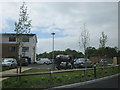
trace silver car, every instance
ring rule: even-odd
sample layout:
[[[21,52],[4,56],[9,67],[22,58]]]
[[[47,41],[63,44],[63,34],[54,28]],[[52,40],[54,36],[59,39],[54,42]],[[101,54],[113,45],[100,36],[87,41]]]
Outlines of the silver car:
[[[90,59],[81,58],[77,58],[79,59],[75,59],[74,62],[74,68],[76,68],[87,67],[91,68],[93,66],[92,61],[88,60]]]
[[[2,66],[5,67],[13,68],[17,67],[17,63],[16,59],[12,58],[3,58],[2,61]]]
[[[99,63],[101,66],[104,66],[108,64],[108,60],[106,59],[101,59]]]
[[[36,63],[37,64],[48,64],[46,65],[53,63],[47,58],[41,58],[37,60]]]

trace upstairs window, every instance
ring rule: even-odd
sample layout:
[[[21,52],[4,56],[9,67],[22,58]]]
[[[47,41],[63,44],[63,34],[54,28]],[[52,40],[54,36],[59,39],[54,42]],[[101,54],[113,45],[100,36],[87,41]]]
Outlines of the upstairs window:
[[[15,48],[16,50],[15,46],[10,46],[8,49],[9,52],[15,52]]]
[[[22,47],[22,52],[29,52],[29,47]]]
[[[29,42],[29,37],[23,37],[22,41],[25,42]]]
[[[16,37],[9,37],[9,42],[15,42],[16,41]]]

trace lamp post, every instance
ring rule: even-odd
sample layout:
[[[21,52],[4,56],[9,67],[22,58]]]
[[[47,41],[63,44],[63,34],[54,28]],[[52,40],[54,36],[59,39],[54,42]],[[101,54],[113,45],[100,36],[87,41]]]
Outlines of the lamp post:
[[[53,62],[53,70],[55,68],[54,61],[54,37],[55,33],[54,32],[50,34],[53,35],[53,56],[52,54]]]

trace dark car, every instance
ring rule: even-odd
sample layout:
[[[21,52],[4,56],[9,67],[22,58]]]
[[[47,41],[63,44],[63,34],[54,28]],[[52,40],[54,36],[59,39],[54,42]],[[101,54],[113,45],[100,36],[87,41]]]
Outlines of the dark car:
[[[91,68],[93,65],[92,61],[88,60],[90,59],[81,58],[77,58],[79,59],[75,59],[74,62],[74,68],[78,68],[87,67]]]
[[[71,65],[70,61],[66,67],[67,62],[61,62],[60,64],[60,68],[63,69],[71,69],[72,67],[72,63]]]
[[[22,62],[21,60],[22,64],[22,66],[26,66],[30,63],[28,63],[28,58],[22,58]],[[20,65],[20,59],[18,62],[18,65]]]

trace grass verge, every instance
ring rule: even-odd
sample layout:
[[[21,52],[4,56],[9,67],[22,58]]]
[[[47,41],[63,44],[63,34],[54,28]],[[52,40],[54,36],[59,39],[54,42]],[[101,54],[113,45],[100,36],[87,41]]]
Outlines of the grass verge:
[[[62,85],[75,83],[80,82],[82,82],[88,80],[94,79],[94,71],[92,70],[88,70],[86,73],[86,78],[84,72],[84,71],[69,72],[61,73],[54,74],[50,75],[51,74],[46,75],[42,75],[30,76],[23,76],[19,78],[17,77],[9,78],[5,80],[3,80],[2,85],[3,88],[49,88],[58,86]],[[103,68],[105,69],[97,69],[97,78],[103,77],[105,76],[112,75],[120,72],[118,72],[118,67],[111,68],[105,67]],[[22,73],[25,73],[41,72],[46,72],[51,70],[48,69],[31,69],[33,70],[29,70]]]
[[[1,71],[11,70],[10,69],[9,67],[2,67]]]

